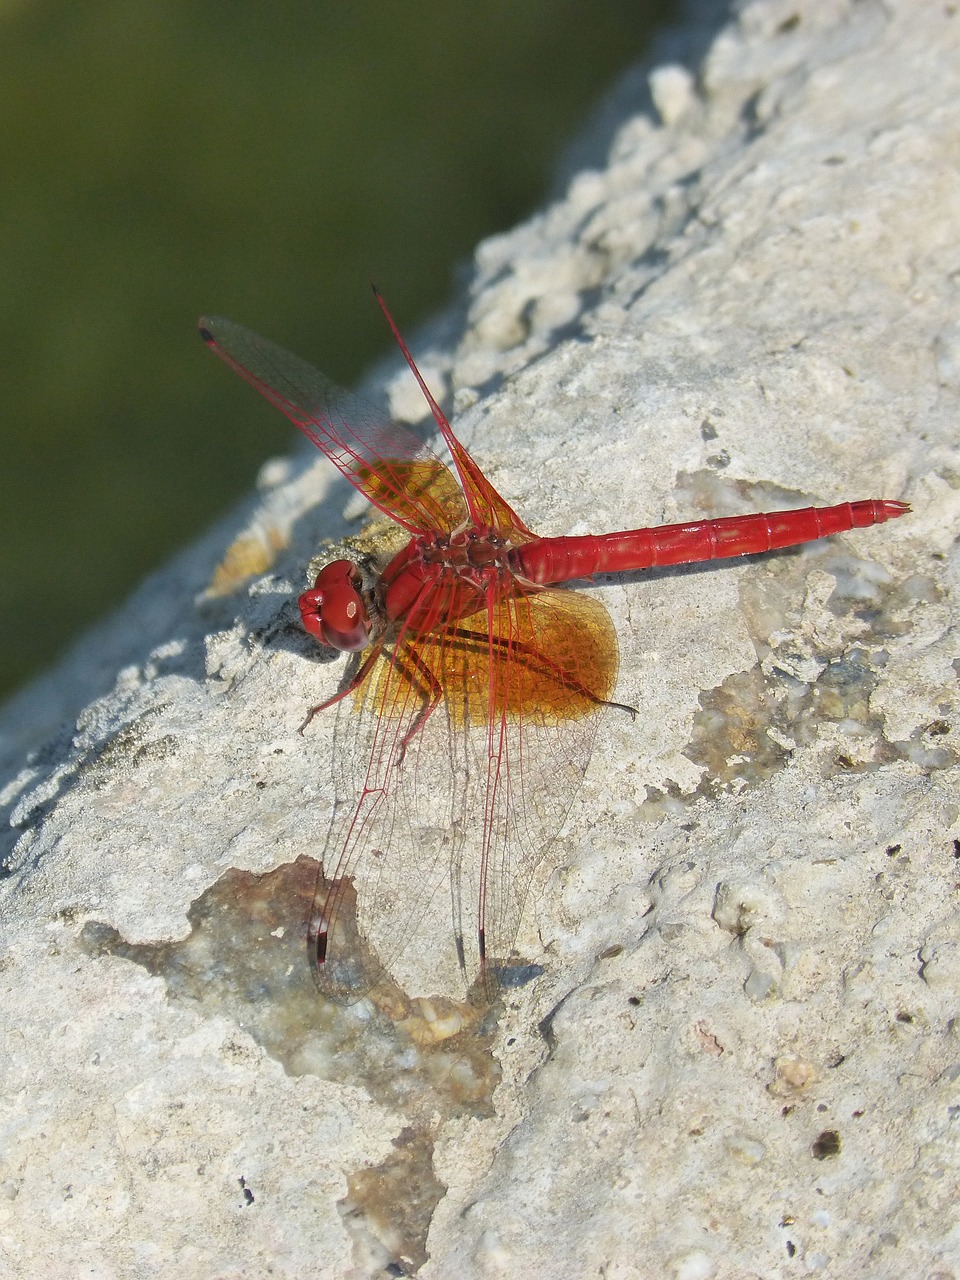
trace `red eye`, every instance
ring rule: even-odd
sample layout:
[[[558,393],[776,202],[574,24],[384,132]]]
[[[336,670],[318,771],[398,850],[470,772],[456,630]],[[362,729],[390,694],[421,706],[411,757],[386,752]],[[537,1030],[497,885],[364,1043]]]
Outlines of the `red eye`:
[[[338,560],[326,565],[317,576],[314,588],[301,594],[299,604],[304,628],[322,642],[342,651],[354,651],[364,648],[369,642],[372,625],[361,595],[362,577],[356,565],[346,560]]]

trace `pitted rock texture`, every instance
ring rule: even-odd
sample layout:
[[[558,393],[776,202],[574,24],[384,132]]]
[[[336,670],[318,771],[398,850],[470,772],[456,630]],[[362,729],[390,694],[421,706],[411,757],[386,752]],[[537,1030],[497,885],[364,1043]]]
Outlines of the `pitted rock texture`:
[[[304,710],[334,693],[341,673],[297,629],[294,600],[324,539],[358,538],[362,507],[315,453],[268,465],[251,502],[164,571],[0,719],[5,766],[0,999],[0,1277],[331,1276],[709,1278],[960,1276],[960,1116],[957,538],[960,521],[960,10],[939,0],[755,0],[725,19],[719,5],[701,4],[698,24],[666,37],[660,58],[626,77],[572,153],[581,165],[552,204],[523,225],[478,247],[472,279],[454,308],[413,345],[427,377],[456,413],[456,430],[508,502],[541,534],[596,532],[787,505],[884,496],[912,502],[910,517],[787,554],[598,583],[621,641],[619,699],[642,714],[604,717],[591,765],[562,834],[531,885],[517,946],[531,966],[483,1020],[408,947],[397,982],[366,1012],[320,1011],[278,955],[302,920],[302,872],[320,856],[331,817],[333,724],[320,717],[300,736]],[[424,409],[398,362],[369,382],[401,418]]]

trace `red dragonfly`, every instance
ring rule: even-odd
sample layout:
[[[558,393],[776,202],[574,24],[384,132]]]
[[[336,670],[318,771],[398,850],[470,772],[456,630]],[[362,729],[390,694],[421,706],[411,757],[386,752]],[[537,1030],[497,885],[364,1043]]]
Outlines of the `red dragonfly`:
[[[416,930],[418,914],[448,876],[459,967],[492,982],[503,981],[532,872],[562,823],[588,763],[601,709],[614,705],[635,716],[635,710],[612,701],[619,654],[611,618],[599,600],[556,586],[593,575],[762,553],[898,517],[910,510],[904,502],[872,499],[827,506],[704,520],[599,535],[541,538],[531,531],[496,491],[455,435],[422,377],[379,292],[376,298],[431,411],[456,468],[453,472],[410,430],[331,382],[301,359],[227,319],[203,318],[199,332],[211,349],[292,420],[362,494],[409,535],[409,541],[367,582],[358,565],[343,559],[326,565],[298,600],[304,627],[322,643],[346,652],[365,651],[344,689],[309,712],[306,720],[353,694],[350,742],[335,742],[336,758],[355,772],[347,818],[332,836],[308,933],[322,989],[339,998],[357,999]],[[371,919],[363,920],[363,973],[341,945],[345,923],[338,919],[361,859],[373,876]]]

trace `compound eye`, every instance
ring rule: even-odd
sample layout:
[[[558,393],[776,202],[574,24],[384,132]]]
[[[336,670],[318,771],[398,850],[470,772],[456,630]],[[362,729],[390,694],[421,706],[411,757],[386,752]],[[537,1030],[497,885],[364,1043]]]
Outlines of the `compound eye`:
[[[316,577],[314,588],[301,594],[299,604],[303,624],[306,630],[324,643],[342,651],[354,651],[364,648],[369,642],[372,630],[372,624],[362,597],[362,576],[356,565],[346,560],[338,560],[326,565]]]

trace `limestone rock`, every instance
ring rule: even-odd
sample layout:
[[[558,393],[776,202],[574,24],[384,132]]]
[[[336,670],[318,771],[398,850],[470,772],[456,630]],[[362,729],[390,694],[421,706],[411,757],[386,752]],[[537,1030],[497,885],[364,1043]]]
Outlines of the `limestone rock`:
[[[7,767],[0,794],[10,825],[2,847],[0,1276],[339,1276],[544,1277],[942,1276],[960,1275],[956,1125],[960,1114],[957,631],[960,249],[960,11],[941,0],[753,0],[720,27],[720,5],[701,5],[699,26],[670,36],[656,63],[630,73],[572,154],[595,157],[537,217],[481,246],[461,304],[416,346],[426,373],[458,410],[456,429],[502,494],[542,534],[592,532],[816,501],[895,496],[913,503],[912,516],[791,553],[599,584],[621,638],[619,700],[642,709],[636,723],[609,714],[564,830],[531,887],[516,947],[529,963],[494,1018],[437,989],[415,945],[391,994],[348,1008],[325,1005],[311,985],[298,935],[331,816],[334,725],[321,716],[299,737],[304,710],[334,692],[341,674],[296,629],[295,598],[323,539],[357,529],[358,505],[317,455],[270,465],[248,505],[150,582],[60,669],[8,707],[0,725]],[[399,416],[421,412],[398,363],[379,382]]]

